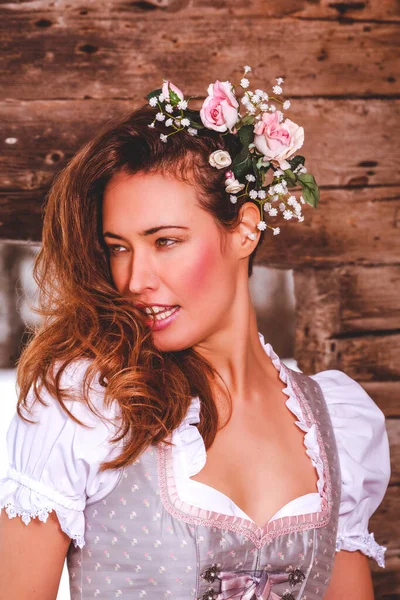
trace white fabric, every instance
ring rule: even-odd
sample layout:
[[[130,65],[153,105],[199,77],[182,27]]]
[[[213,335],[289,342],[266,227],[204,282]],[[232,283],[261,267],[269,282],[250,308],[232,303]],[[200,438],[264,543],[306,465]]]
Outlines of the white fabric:
[[[67,384],[75,390],[74,400],[66,401],[67,408],[80,420],[94,428],[83,428],[70,419],[56,402],[43,389],[42,396],[50,406],[34,403],[34,419],[39,424],[31,425],[14,415],[7,432],[7,444],[10,466],[5,478],[0,479],[0,507],[5,507],[10,518],[19,514],[27,525],[33,516],[46,521],[49,511],[55,510],[62,528],[81,548],[84,544],[84,507],[105,497],[116,485],[120,472],[110,470],[100,473],[98,469],[100,463],[120,454],[122,441],[115,447],[107,442],[116,431],[93,414],[81,400],[81,384],[87,361],[82,360],[70,367],[65,378]],[[326,370],[311,376],[322,388],[332,421],[338,448],[342,477],[341,501],[336,549],[358,550],[373,558],[383,567],[385,547],[377,544],[368,529],[368,521],[383,499],[390,477],[389,446],[383,413],[361,386],[343,372],[336,370]],[[225,495],[212,487],[189,479],[203,468],[206,461],[206,454],[204,442],[195,424],[199,422],[200,400],[194,397],[185,417],[173,433],[173,462],[178,494],[184,500],[193,505],[231,515],[250,518]],[[281,516],[301,514],[320,510],[324,472],[315,435],[315,426],[306,427],[300,407],[277,354],[259,332],[260,341],[276,368],[284,385],[283,391],[287,396],[286,405],[296,417],[295,424],[305,432],[304,439],[305,449],[318,473],[317,491],[293,500],[280,509],[271,520]],[[102,401],[104,390],[100,385],[94,385],[90,398],[95,408],[108,419],[117,419],[119,414],[117,401],[105,410]]]

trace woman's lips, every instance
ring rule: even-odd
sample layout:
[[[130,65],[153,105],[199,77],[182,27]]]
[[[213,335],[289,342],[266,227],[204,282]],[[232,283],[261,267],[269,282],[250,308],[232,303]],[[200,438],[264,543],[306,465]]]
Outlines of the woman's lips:
[[[152,330],[160,330],[165,328],[176,319],[180,311],[180,306],[176,305],[175,307],[169,308],[165,311],[161,311],[157,314],[161,315],[166,312],[172,311],[170,315],[166,317],[162,318],[157,318],[156,314],[151,316],[146,323],[146,325],[150,326]]]

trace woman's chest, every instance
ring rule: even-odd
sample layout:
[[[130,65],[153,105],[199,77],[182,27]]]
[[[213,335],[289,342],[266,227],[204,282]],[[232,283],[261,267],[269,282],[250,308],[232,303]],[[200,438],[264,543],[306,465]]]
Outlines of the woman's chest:
[[[304,432],[295,425],[293,414],[285,407],[279,397],[280,404],[273,402],[276,411],[246,407],[246,409],[234,412],[228,424],[218,432],[212,446],[207,449],[207,458],[204,467],[190,479],[214,488],[229,498],[251,518],[260,527],[267,523],[276,512],[291,501],[303,495],[317,492],[318,474],[306,452],[304,441]]]

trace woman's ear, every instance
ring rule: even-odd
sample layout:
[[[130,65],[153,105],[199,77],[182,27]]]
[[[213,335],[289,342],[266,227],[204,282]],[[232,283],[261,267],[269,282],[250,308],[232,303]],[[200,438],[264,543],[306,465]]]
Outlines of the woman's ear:
[[[245,202],[240,208],[239,215],[240,213],[240,221],[236,229],[239,251],[240,249],[241,256],[248,256],[254,249],[258,242],[260,231],[257,226],[260,220],[260,209],[254,202]],[[257,234],[254,240],[248,237],[252,233]]]

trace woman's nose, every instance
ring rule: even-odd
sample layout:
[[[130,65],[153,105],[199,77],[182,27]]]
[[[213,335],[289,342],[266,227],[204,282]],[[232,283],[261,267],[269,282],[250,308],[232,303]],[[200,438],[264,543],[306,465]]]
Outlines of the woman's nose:
[[[133,258],[129,283],[129,291],[133,294],[138,295],[142,294],[147,289],[156,289],[158,286],[158,278],[148,257],[146,257],[137,255]]]

